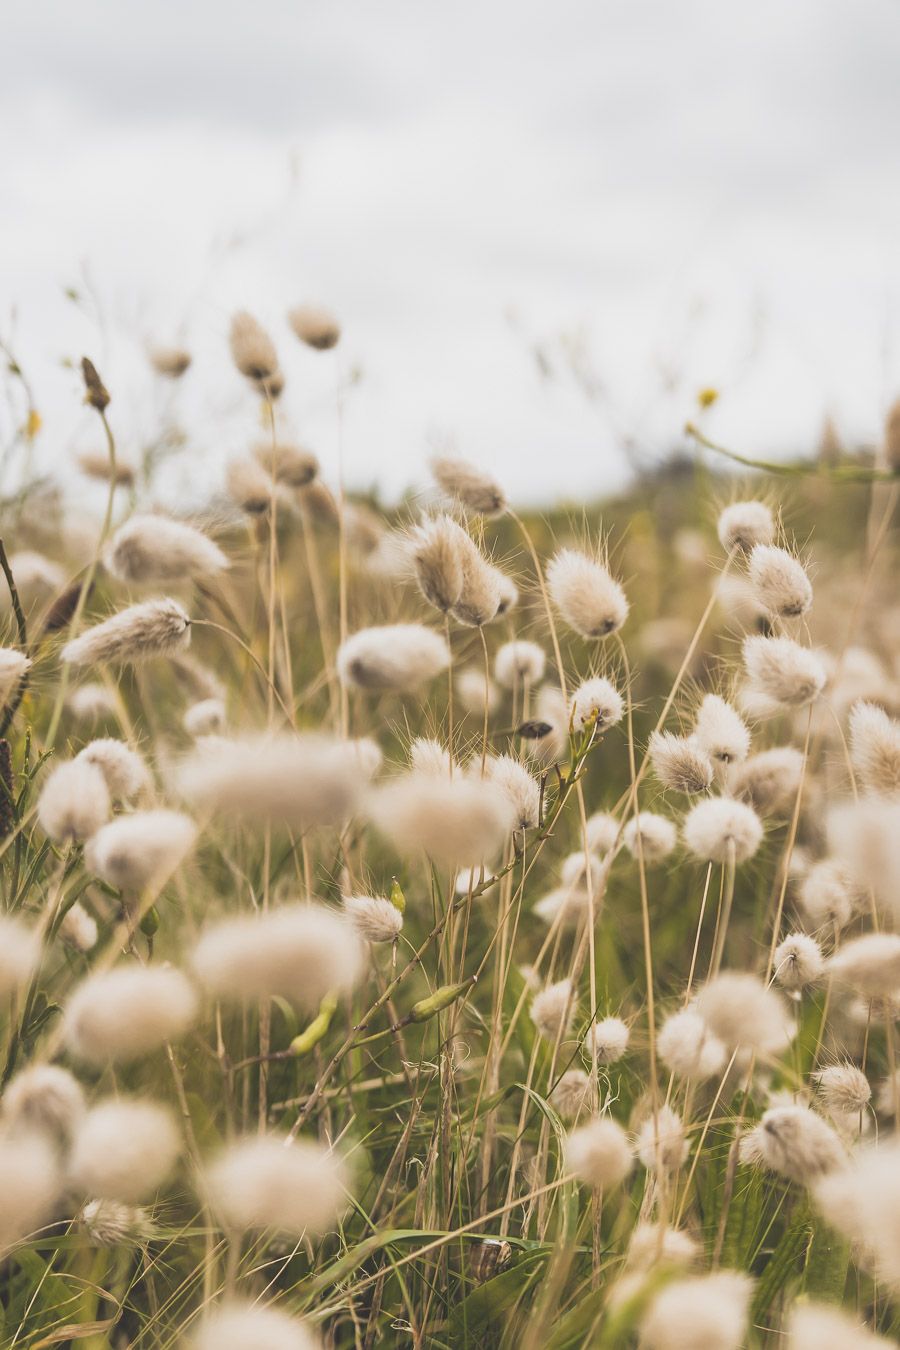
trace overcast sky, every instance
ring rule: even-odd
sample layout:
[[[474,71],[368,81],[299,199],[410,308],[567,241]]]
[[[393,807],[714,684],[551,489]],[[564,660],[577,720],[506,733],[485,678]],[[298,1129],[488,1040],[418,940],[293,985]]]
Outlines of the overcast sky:
[[[623,480],[630,450],[646,459],[673,446],[702,386],[722,389],[709,432],[744,452],[778,453],[814,446],[826,410],[848,438],[874,438],[887,401],[900,391],[900,17],[896,0],[469,0],[256,0],[248,6],[201,0],[30,0],[4,11],[0,111],[0,336],[13,338],[46,420],[39,451],[45,463],[65,463],[95,432],[64,359],[92,353],[111,388],[118,437],[132,451],[153,432],[158,394],[141,357],[146,341],[183,340],[196,356],[175,408],[190,436],[188,463],[204,484],[217,484],[223,462],[254,434],[256,406],[226,358],[228,316],[245,305],[272,328],[287,375],[284,423],[335,470],[337,361],[301,350],[285,326],[284,309],[305,298],[324,301],[343,321],[342,368],[363,373],[346,400],[344,439],[347,481],[395,492],[421,480],[429,447],[448,444],[494,468],[520,500],[593,495]]]

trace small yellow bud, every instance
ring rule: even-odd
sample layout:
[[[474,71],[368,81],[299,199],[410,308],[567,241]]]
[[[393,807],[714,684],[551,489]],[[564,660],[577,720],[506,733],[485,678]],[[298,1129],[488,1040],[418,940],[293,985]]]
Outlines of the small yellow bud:
[[[394,878],[392,884],[391,890],[389,898],[390,902],[401,914],[405,913],[406,904],[405,895],[396,878]]]

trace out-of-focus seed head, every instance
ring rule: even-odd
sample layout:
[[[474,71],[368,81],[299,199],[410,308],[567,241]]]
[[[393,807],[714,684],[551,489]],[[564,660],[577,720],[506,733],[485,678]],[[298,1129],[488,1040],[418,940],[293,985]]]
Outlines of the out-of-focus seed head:
[[[61,940],[74,951],[84,954],[92,950],[96,945],[98,938],[98,929],[97,922],[80,901],[75,901],[66,911],[60,923],[58,931]]]
[[[546,665],[546,656],[544,650],[534,642],[523,640],[513,640],[502,645],[495,654],[494,673],[497,683],[507,689],[514,689],[523,685],[536,686],[543,679]]]
[[[288,321],[297,338],[306,345],[316,350],[327,350],[336,346],[341,336],[341,330],[338,321],[332,313],[323,307],[311,304],[301,304],[288,311]]]
[[[703,1081],[721,1073],[727,1058],[724,1044],[713,1034],[705,1021],[690,1007],[669,1014],[660,1028],[657,1037],[657,1052],[662,1063],[674,1074],[692,1081]]]
[[[41,945],[39,935],[19,920],[5,915],[0,915],[0,996],[7,996],[21,987],[30,977],[37,965],[41,954]]]
[[[483,669],[472,667],[460,670],[454,679],[454,691],[462,708],[469,713],[483,717],[486,705],[488,713],[495,711],[500,702],[500,693],[494,681],[486,681]]]
[[[108,392],[92,361],[84,355],[81,359],[82,374],[85,386],[85,403],[92,407],[100,413],[104,412],[111,400]]]
[[[192,358],[190,353],[182,347],[158,345],[151,348],[149,355],[150,363],[156,373],[170,379],[176,380],[181,378],[187,371],[192,363]]]
[[[606,637],[619,630],[628,618],[629,605],[623,589],[612,577],[604,564],[576,550],[565,548],[558,551],[546,569],[546,578],[552,600],[564,621],[584,638],[593,639]]]
[[[748,802],[761,816],[789,816],[793,812],[803,779],[805,759],[802,752],[790,746],[780,746],[759,752],[733,768],[727,778],[728,789],[732,796]]]
[[[813,938],[801,933],[794,933],[786,937],[777,947],[774,954],[774,977],[783,988],[790,992],[798,992],[821,979],[824,973],[825,965],[819,944]]]
[[[792,1309],[787,1324],[788,1350],[880,1350],[888,1350],[895,1342],[874,1334],[858,1319],[846,1311],[830,1305],[797,1301]]]
[[[182,719],[182,724],[187,734],[196,739],[208,736],[220,735],[225,731],[227,722],[225,703],[219,698],[203,699],[187,708]]]
[[[570,1121],[589,1110],[591,1097],[590,1079],[584,1071],[579,1069],[571,1069],[562,1074],[551,1091],[549,1099],[551,1104],[563,1120]]]
[[[684,823],[684,838],[689,851],[702,861],[725,863],[732,859],[739,865],[754,856],[763,838],[763,828],[758,816],[748,805],[726,797],[714,797],[700,802],[692,808]]]
[[[607,855],[615,846],[619,837],[620,826],[615,816],[607,812],[596,812],[587,819],[586,826],[586,843],[589,850],[601,857]]]
[[[230,350],[235,366],[242,375],[254,382],[261,383],[271,379],[278,371],[278,361],[275,347],[270,337],[255,318],[248,311],[237,311],[232,318],[229,336]]]
[[[441,515],[424,521],[412,529],[409,538],[409,552],[418,585],[425,599],[442,613],[448,613],[459,601],[463,587],[463,550],[466,540],[465,533],[454,519],[447,515]]]
[[[567,1169],[584,1185],[594,1190],[607,1191],[621,1184],[627,1177],[633,1166],[633,1154],[624,1130],[612,1118],[596,1117],[568,1135],[565,1141],[565,1160]]]
[[[775,523],[771,510],[763,502],[752,500],[734,502],[720,513],[717,529],[721,545],[729,553],[734,550],[749,554],[756,546],[771,544],[775,533]]]
[[[445,494],[475,513],[490,517],[502,514],[507,508],[506,494],[498,482],[482,469],[466,460],[454,457],[439,456],[432,459],[431,467],[436,483]]]
[[[175,1166],[181,1147],[177,1126],[168,1109],[155,1102],[123,1098],[109,1099],[100,1102],[87,1112],[77,1128],[68,1166],[70,1182],[75,1189],[94,1198],[118,1200],[130,1204],[137,1203],[155,1192],[166,1180]]]
[[[844,1113],[860,1112],[866,1109],[872,1097],[871,1087],[864,1073],[851,1063],[834,1064],[814,1073],[812,1077],[829,1112]]]
[[[115,701],[111,692],[103,685],[97,682],[88,682],[74,688],[69,695],[65,705],[77,721],[90,724],[113,717],[116,711]]]
[[[688,794],[697,794],[709,788],[713,778],[713,764],[707,752],[693,737],[682,737],[667,733],[654,732],[650,737],[649,751],[654,771],[662,786],[667,789]]]
[[[483,774],[486,780],[496,785],[507,797],[513,809],[513,827],[516,832],[537,828],[540,823],[540,786],[529,771],[511,755],[488,756],[485,761]]]
[[[742,1157],[806,1186],[818,1178],[845,1165],[847,1156],[839,1136],[821,1117],[805,1106],[789,1105],[771,1109],[764,1113],[760,1122],[746,1137]]]
[[[0,1208],[0,1253],[4,1258],[13,1246],[36,1233],[51,1216],[62,1188],[59,1163],[54,1146],[39,1134],[31,1136],[18,1135],[0,1140],[0,1192],[3,1198]]]
[[[509,796],[494,782],[458,775],[450,779],[428,774],[412,773],[376,790],[369,803],[369,814],[377,828],[402,856],[416,856],[423,853],[438,864],[452,868],[473,867],[489,861],[498,854],[514,829],[515,811]]]
[[[317,1236],[333,1225],[346,1207],[346,1192],[349,1179],[347,1170],[339,1155],[317,1143],[304,1140],[289,1141],[276,1136],[248,1137],[232,1145],[210,1165],[206,1178],[206,1190],[213,1210],[228,1229],[235,1231],[267,1229],[294,1236],[307,1232]]]
[[[149,810],[119,816],[102,827],[91,838],[85,853],[85,862],[90,871],[107,883],[131,895],[160,889],[192,851],[197,835],[197,827],[191,819],[182,813],[168,810]]]
[[[861,784],[871,792],[887,794],[900,793],[900,722],[888,716],[883,709],[871,703],[860,701],[853,705],[850,716],[850,745],[853,767]]]
[[[5,1129],[11,1133],[26,1136],[38,1133],[56,1145],[67,1147],[85,1110],[84,1094],[79,1082],[66,1070],[55,1065],[35,1064],[22,1070],[11,1079],[0,1100],[0,1118]]]
[[[850,871],[838,858],[826,858],[814,864],[802,879],[798,895],[799,902],[805,919],[816,930],[826,924],[844,928],[863,905],[865,895]]]
[[[748,560],[748,575],[761,604],[772,615],[781,618],[797,618],[808,612],[811,607],[813,595],[812,588],[803,566],[784,549],[765,544],[758,544],[753,549]]]
[[[714,978],[699,991],[694,1001],[694,1009],[706,1023],[713,1035],[723,1042],[728,1050],[747,1050],[765,1057],[780,1054],[791,1041],[794,1031],[782,998],[754,975],[747,972],[727,971]]]
[[[662,1104],[656,1114],[652,1114],[641,1124],[636,1137],[636,1148],[639,1160],[650,1171],[669,1174],[679,1170],[689,1154],[689,1144],[685,1137],[683,1121],[671,1107]]]
[[[744,1343],[753,1283],[749,1275],[723,1270],[711,1274],[689,1277],[668,1283],[654,1297],[640,1324],[642,1350],[709,1350],[740,1350]]]
[[[32,662],[25,654],[12,648],[0,647],[0,703],[6,702],[22,678],[31,666]]]
[[[617,724],[624,716],[624,701],[612,682],[603,677],[593,677],[583,682],[573,693],[570,706],[570,722],[578,733],[594,727],[598,734]]]
[[[825,685],[826,673],[820,657],[814,652],[785,637],[752,636],[744,640],[743,656],[752,691],[757,692],[775,708],[795,708],[805,706],[817,697]]]
[[[634,859],[642,858],[645,864],[656,865],[666,860],[674,850],[677,844],[677,829],[672,821],[659,814],[645,811],[630,819],[624,827],[622,838],[625,847]]]
[[[97,765],[81,758],[56,765],[44,782],[38,801],[38,821],[45,832],[57,845],[82,841],[93,835],[108,821],[111,811],[111,800],[105,777]]]
[[[398,624],[359,630],[344,641],[338,650],[337,663],[339,677],[346,686],[369,692],[409,692],[437,676],[449,666],[450,654],[445,639],[439,634],[419,624]]]
[[[303,1322],[290,1317],[278,1308],[257,1303],[229,1302],[210,1312],[190,1342],[190,1350],[318,1350],[320,1343]]]
[[[871,997],[883,997],[893,995],[900,987],[900,935],[892,933],[869,933],[845,943],[827,962],[828,973],[839,983],[864,996]]]
[[[171,598],[144,602],[131,606],[89,629],[63,647],[60,658],[65,663],[77,666],[89,666],[108,663],[131,664],[174,652],[189,645],[191,633],[190,618],[182,606]]]
[[[114,738],[102,738],[92,741],[79,752],[74,762],[85,762],[97,768],[103,775],[111,800],[118,803],[130,803],[150,787],[151,781],[147,765],[140,755],[123,742]]]
[[[586,1051],[592,1054],[596,1052],[596,1060],[599,1065],[607,1066],[617,1062],[624,1057],[629,1045],[630,1033],[628,1026],[620,1017],[609,1016],[599,1020],[589,1030],[586,1040]]]
[[[530,1011],[531,1020],[541,1036],[552,1044],[565,1037],[570,1028],[576,1003],[570,979],[564,979],[555,983],[545,986],[532,1000]]]
[[[99,1065],[109,1062],[128,1062],[182,1036],[189,1028],[197,1015],[197,999],[191,984],[179,971],[169,967],[132,965],[93,974],[80,984],[69,999],[64,1012],[63,1033],[68,1050],[79,1060]]]
[[[200,530],[184,522],[158,514],[140,513],[132,516],[115,532],[104,553],[104,564],[116,579],[136,584],[152,582],[170,583],[217,576],[229,566],[228,559],[219,547]]]

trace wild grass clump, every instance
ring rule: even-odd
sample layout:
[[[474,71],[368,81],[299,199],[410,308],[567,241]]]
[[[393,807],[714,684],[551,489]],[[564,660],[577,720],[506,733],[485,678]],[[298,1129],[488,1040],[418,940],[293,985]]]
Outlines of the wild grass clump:
[[[296,362],[334,363],[342,327],[323,307],[293,307],[284,344],[242,310],[223,334],[223,378],[259,407],[265,434],[223,466],[224,490],[190,518],[159,508],[152,474],[125,473],[107,416],[117,394],[85,360],[85,397],[105,441],[106,511],[86,552],[70,542],[76,502],[35,510],[27,477],[3,504],[0,756],[0,1303],[3,1345],[279,1350],[410,1346],[694,1350],[894,1344],[900,1329],[900,1063],[900,598],[896,590],[896,411],[869,483],[858,460],[732,483],[699,463],[687,475],[664,471],[603,508],[524,519],[512,506],[516,488],[456,455],[432,461],[432,487],[401,510],[350,499],[329,456],[303,447],[277,400]],[[148,356],[161,381],[193,379],[190,351],[160,344]]]

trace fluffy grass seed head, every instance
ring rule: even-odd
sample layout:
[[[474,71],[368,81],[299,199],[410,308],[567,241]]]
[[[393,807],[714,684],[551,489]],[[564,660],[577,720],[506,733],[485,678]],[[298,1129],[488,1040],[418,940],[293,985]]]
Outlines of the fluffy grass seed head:
[[[640,1324],[641,1350],[739,1350],[744,1345],[753,1282],[749,1276],[735,1271],[723,1270],[708,1274],[688,1277],[667,1283],[654,1297]]]
[[[328,350],[336,346],[341,336],[341,329],[337,319],[330,311],[320,305],[302,304],[289,309],[287,317],[290,327],[301,342],[315,350]]]
[[[369,815],[378,830],[386,837],[401,856],[408,857],[423,853],[439,865],[455,868],[473,867],[489,861],[498,854],[515,827],[515,809],[509,795],[494,781],[458,775],[450,779],[419,773],[411,773],[375,790],[369,801]]]
[[[184,522],[161,515],[140,513],[132,516],[115,531],[104,553],[104,561],[109,572],[119,580],[133,584],[178,582],[188,579],[204,579],[216,576],[228,568],[229,562],[222,550],[200,530]]]
[[[403,928],[403,916],[399,909],[388,900],[380,897],[362,896],[343,896],[342,901],[343,907],[357,933],[363,940],[374,943],[394,942]]]
[[[224,1151],[209,1167],[206,1176],[206,1189],[211,1208],[229,1230],[270,1229],[286,1235],[298,1236],[304,1232],[319,1236],[334,1225],[346,1206],[347,1170],[339,1155],[316,1142],[271,1136],[255,1136],[240,1140]]]
[[[707,694],[700,705],[694,729],[694,737],[714,762],[726,766],[741,762],[748,755],[750,746],[750,732],[740,714],[726,700],[715,694]]]
[[[684,737],[665,732],[654,732],[650,737],[649,750],[653,769],[663,788],[691,795],[703,792],[709,788],[713,779],[713,764],[706,750],[692,737]]]
[[[629,606],[624,591],[602,563],[576,550],[565,548],[558,551],[546,569],[546,578],[551,598],[564,621],[585,639],[594,639],[606,637],[619,630],[628,618]]]
[[[114,717],[116,713],[115,699],[110,691],[101,683],[90,681],[73,688],[66,701],[66,707],[76,721],[90,725]]]
[[[425,520],[413,528],[410,534],[408,548],[418,586],[427,602],[444,614],[448,614],[459,601],[463,590],[463,542],[466,537],[458,522],[445,513]]]
[[[719,516],[717,530],[721,546],[729,553],[735,550],[748,554],[758,546],[771,544],[775,534],[775,522],[771,511],[765,503],[753,500],[735,502],[723,509]]]
[[[78,986],[66,1004],[63,1019],[63,1034],[68,1049],[76,1059],[97,1065],[131,1061],[183,1036],[197,1016],[197,999],[192,985],[182,973],[172,967],[130,964],[92,974]]]
[[[591,1085],[589,1076],[581,1069],[570,1069],[562,1074],[551,1091],[549,1099],[551,1104],[563,1120],[571,1121],[589,1109],[591,1097]]]
[[[151,780],[148,768],[143,758],[122,741],[114,738],[101,738],[89,742],[78,754],[74,762],[84,762],[95,766],[102,774],[112,801],[118,803],[130,803],[150,787]]]
[[[134,604],[88,629],[63,647],[59,658],[65,663],[77,666],[91,666],[108,663],[131,664],[175,652],[190,645],[191,621],[183,607],[174,599],[166,598]]]
[[[751,693],[759,694],[776,709],[802,707],[813,701],[823,689],[826,679],[825,668],[818,654],[784,636],[774,637],[756,635],[745,638],[743,646],[743,658],[750,684]]]
[[[773,1108],[765,1112],[759,1124],[746,1135],[743,1157],[802,1185],[807,1185],[829,1172],[842,1168],[846,1164],[847,1155],[839,1137],[827,1122],[807,1107],[800,1105],[788,1105]]]
[[[787,1320],[787,1350],[880,1350],[895,1346],[896,1342],[874,1334],[858,1319],[846,1311],[831,1305],[796,1301]]]
[[[111,800],[105,777],[97,765],[81,758],[59,764],[53,768],[44,783],[38,801],[38,821],[45,832],[57,845],[82,841],[95,834],[109,819],[111,812]]]
[[[319,461],[312,452],[294,445],[279,442],[263,441],[254,446],[254,455],[262,468],[274,478],[276,482],[291,490],[306,487],[319,473]]]
[[[79,1223],[88,1241],[94,1245],[102,1247],[140,1247],[152,1235],[153,1227],[145,1210],[140,1207],[113,1200],[90,1200],[83,1206],[78,1216]]]
[[[138,1203],[158,1190],[172,1172],[180,1152],[180,1137],[173,1117],[166,1107],[152,1101],[124,1098],[108,1098],[88,1110],[77,1128],[68,1166],[70,1180],[75,1189],[93,1198],[118,1200],[130,1204]]]
[[[753,548],[748,561],[748,573],[750,581],[762,606],[773,616],[781,618],[797,618],[807,613],[811,607],[813,596],[812,586],[802,565],[784,549],[765,544],[758,544]]]
[[[900,801],[897,797],[864,796],[829,809],[826,820],[826,836],[832,852],[839,859],[863,894],[863,902],[868,900],[867,892],[871,891],[879,905],[896,922],[900,917]]]
[[[839,983],[866,997],[883,997],[893,995],[900,987],[900,935],[882,932],[866,934],[846,942],[827,962],[828,973]]]
[[[581,683],[573,693],[570,706],[570,721],[575,730],[581,732],[594,727],[599,734],[618,723],[624,715],[624,701],[612,682],[603,677],[593,677]]]
[[[689,1145],[685,1136],[683,1120],[670,1106],[661,1105],[656,1115],[652,1114],[641,1124],[636,1137],[636,1148],[639,1160],[648,1171],[672,1174],[684,1164],[689,1152]]]
[[[570,1028],[576,1004],[571,981],[567,978],[543,987],[533,998],[530,1009],[530,1017],[539,1034],[547,1041],[555,1043],[566,1036]]]
[[[619,823],[615,816],[607,812],[596,812],[586,819],[586,844],[589,850],[601,857],[606,856],[616,845],[619,835]]]
[[[238,371],[248,379],[258,384],[271,380],[278,370],[278,359],[274,343],[258,321],[248,311],[238,311],[233,315],[230,327],[229,340],[232,359]]]
[[[658,1032],[656,1046],[660,1060],[673,1074],[691,1081],[704,1081],[722,1072],[727,1058],[725,1046],[712,1032],[702,1017],[692,1007],[673,1012],[665,1019]]]
[[[607,1066],[617,1062],[623,1058],[628,1048],[630,1037],[629,1027],[620,1017],[609,1016],[599,1020],[589,1029],[586,1039],[586,1053],[593,1053],[594,1048],[598,1065]]]
[[[799,903],[805,919],[815,930],[826,925],[844,928],[862,906],[864,893],[848,868],[838,858],[825,858],[813,864],[801,881],[798,894]]]
[[[727,797],[713,797],[700,802],[692,808],[684,823],[684,838],[689,851],[702,861],[725,863],[733,858],[736,863],[742,863],[754,856],[763,838],[763,826],[754,810],[745,804]]]
[[[610,1190],[621,1184],[627,1177],[633,1167],[633,1153],[625,1131],[609,1117],[596,1117],[569,1134],[565,1141],[565,1163],[567,1168],[583,1185],[598,1191]]]
[[[477,546],[465,531],[461,531],[459,544],[462,573],[462,585],[459,597],[451,610],[452,616],[461,624],[467,627],[481,628],[496,618],[500,610],[503,593],[501,582],[503,574],[485,558]]]
[[[2,1200],[0,1207],[0,1256],[6,1256],[11,1248],[36,1232],[51,1218],[62,1188],[59,1163],[53,1146],[40,1135],[17,1135],[0,1139],[0,1193]]]
[[[409,762],[411,770],[427,775],[452,776],[454,764],[450,751],[438,741],[430,738],[418,737],[411,741],[409,749]]]
[[[805,759],[802,751],[790,746],[778,746],[754,754],[732,769],[727,778],[729,792],[735,797],[747,801],[761,816],[784,816],[793,812],[803,778]]]
[[[318,1350],[320,1342],[303,1322],[289,1316],[280,1309],[255,1302],[228,1302],[208,1313],[189,1343],[190,1350]]]
[[[471,511],[488,517],[502,514],[507,509],[507,499],[504,490],[492,476],[471,462],[455,457],[438,456],[431,460],[431,469],[436,483],[445,494]]]
[[[0,647],[0,703],[7,701],[21,679],[31,666],[32,662],[25,654],[13,648]]]
[[[626,1266],[631,1271],[646,1272],[659,1265],[674,1267],[694,1265],[699,1255],[698,1243],[691,1235],[683,1230],[667,1227],[660,1228],[656,1223],[642,1222],[635,1227],[629,1240],[626,1258]]]
[[[411,692],[447,669],[450,661],[450,653],[444,637],[421,624],[396,624],[359,630],[346,639],[338,649],[337,667],[340,680],[345,686],[368,692]]]
[[[531,641],[518,639],[510,641],[504,644],[497,650],[494,661],[494,673],[497,683],[503,687],[510,690],[526,684],[532,687],[538,685],[544,676],[546,664],[546,654],[539,645]]]
[[[513,809],[513,830],[517,832],[537,828],[540,822],[541,797],[539,784],[530,772],[514,757],[508,754],[500,756],[488,756],[485,761],[483,777],[496,786],[506,795]]]
[[[118,816],[100,829],[91,838],[85,852],[85,862],[89,869],[106,883],[132,896],[147,890],[158,891],[173,874],[193,849],[197,836],[197,827],[189,817],[181,812],[160,809],[135,812]]]
[[[97,922],[81,902],[76,900],[68,908],[59,924],[58,933],[62,941],[74,951],[85,954],[96,946],[99,934]]]
[[[642,856],[644,864],[657,865],[666,860],[674,850],[677,844],[677,829],[672,821],[660,814],[644,811],[631,818],[625,825],[622,837],[624,846],[635,860]]]
[[[205,929],[194,951],[193,968],[200,981],[216,998],[246,1000],[279,995],[301,1009],[315,1012],[325,994],[349,991],[360,977],[363,969],[363,948],[350,917],[321,905],[301,904],[271,910],[266,913],[226,919]]]
[[[16,918],[0,914],[0,997],[7,996],[21,987],[29,978],[38,964],[41,954],[41,945],[39,935]]]
[[[754,1051],[764,1057],[778,1054],[786,1048],[793,1036],[793,1031],[783,999],[754,974],[738,971],[725,971],[714,978],[697,993],[693,1006],[712,1032],[730,1050]]]
[[[68,1146],[85,1109],[84,1094],[80,1084],[67,1070],[55,1065],[35,1064],[22,1070],[11,1079],[0,1098],[0,1119],[6,1132],[27,1137],[37,1134],[64,1148]]]
[[[820,946],[814,938],[801,933],[793,933],[784,938],[774,951],[774,979],[788,992],[796,993],[819,981],[825,973],[825,963]]]
[[[866,1109],[873,1093],[866,1075],[852,1063],[839,1063],[817,1071],[812,1076],[824,1103],[829,1112],[840,1115],[860,1112]]]
[[[215,698],[201,700],[189,706],[183,715],[182,724],[188,735],[195,739],[222,734],[226,730],[227,720],[226,709],[223,700]]]
[[[181,378],[188,370],[192,362],[191,354],[182,347],[171,345],[156,345],[151,348],[149,352],[150,363],[155,372],[164,377],[175,380]]]
[[[500,692],[496,684],[490,680],[486,682],[483,670],[476,667],[468,667],[454,675],[454,692],[462,709],[470,714],[483,717],[486,708],[489,713],[494,712],[500,704]]]
[[[849,726],[851,759],[856,775],[864,787],[871,792],[886,794],[900,793],[900,723],[875,704],[859,700],[851,709]]]

